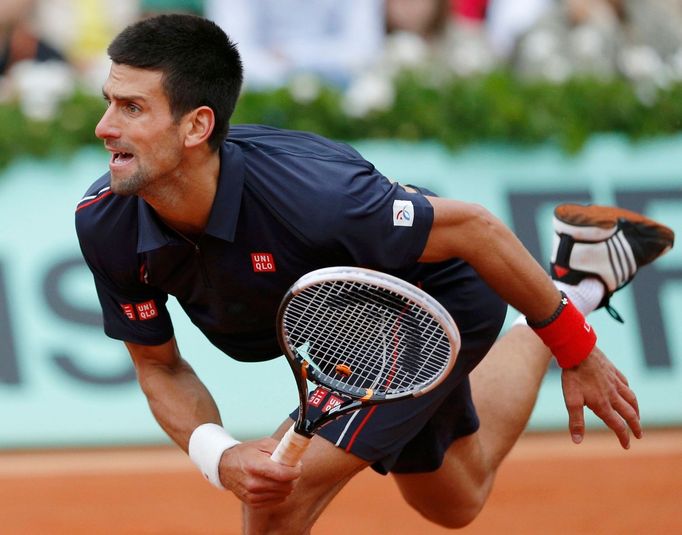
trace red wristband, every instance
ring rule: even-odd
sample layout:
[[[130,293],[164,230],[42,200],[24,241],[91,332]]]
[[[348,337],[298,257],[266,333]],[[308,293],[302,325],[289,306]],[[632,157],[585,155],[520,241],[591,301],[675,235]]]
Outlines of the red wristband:
[[[571,368],[580,364],[590,353],[596,344],[597,337],[594,330],[585,319],[582,313],[564,296],[554,318],[548,323],[542,322],[541,326],[528,323],[534,331],[551,350],[561,368]]]

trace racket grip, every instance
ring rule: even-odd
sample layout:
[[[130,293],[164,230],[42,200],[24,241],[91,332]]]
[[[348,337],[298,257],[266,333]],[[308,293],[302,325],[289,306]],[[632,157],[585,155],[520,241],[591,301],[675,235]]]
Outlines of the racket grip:
[[[299,462],[310,442],[310,438],[304,436],[294,431],[293,424],[287,431],[272,454],[271,459],[276,462],[288,466],[294,466]]]

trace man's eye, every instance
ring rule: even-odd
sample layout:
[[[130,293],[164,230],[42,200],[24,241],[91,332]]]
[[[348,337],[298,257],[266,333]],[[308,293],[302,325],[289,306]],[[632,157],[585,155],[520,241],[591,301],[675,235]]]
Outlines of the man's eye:
[[[127,110],[132,113],[136,113],[140,111],[140,109],[137,105],[133,104],[128,104],[126,107]]]

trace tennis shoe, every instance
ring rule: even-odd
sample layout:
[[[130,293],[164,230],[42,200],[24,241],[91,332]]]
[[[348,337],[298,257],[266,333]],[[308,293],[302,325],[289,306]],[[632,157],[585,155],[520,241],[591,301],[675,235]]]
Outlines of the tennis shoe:
[[[555,233],[551,258],[551,274],[554,279],[574,286],[587,277],[597,277],[605,286],[605,295],[598,308],[605,307],[613,317],[621,321],[620,317],[609,305],[609,300],[614,293],[632,281],[639,269],[655,260],[671,249],[674,243],[674,232],[669,228],[638,213],[620,208],[594,205],[564,204],[555,207],[553,223]]]

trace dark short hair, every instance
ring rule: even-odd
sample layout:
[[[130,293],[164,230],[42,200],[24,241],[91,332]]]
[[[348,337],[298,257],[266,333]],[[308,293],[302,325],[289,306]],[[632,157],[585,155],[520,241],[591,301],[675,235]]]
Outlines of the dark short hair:
[[[240,92],[243,78],[243,69],[239,53],[235,45],[218,25],[208,20],[194,15],[178,14],[165,14],[136,22],[123,30],[108,47],[108,55],[114,63],[144,69],[162,71],[162,84],[169,101],[171,113],[176,121],[188,112],[201,106],[208,106],[213,110],[215,117],[215,127],[207,143],[216,151],[227,134],[230,120]]]

